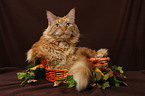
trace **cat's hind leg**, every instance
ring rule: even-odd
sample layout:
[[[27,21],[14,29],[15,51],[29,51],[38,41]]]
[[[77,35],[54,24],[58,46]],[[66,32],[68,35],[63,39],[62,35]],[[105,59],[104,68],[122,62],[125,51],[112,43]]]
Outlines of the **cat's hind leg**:
[[[79,91],[85,90],[88,85],[89,82],[92,75],[91,72],[90,67],[90,63],[89,63],[87,58],[84,56],[78,56],[77,60],[75,62],[71,68],[70,67],[69,74],[73,74],[73,77],[76,82],[77,82],[76,89]]]

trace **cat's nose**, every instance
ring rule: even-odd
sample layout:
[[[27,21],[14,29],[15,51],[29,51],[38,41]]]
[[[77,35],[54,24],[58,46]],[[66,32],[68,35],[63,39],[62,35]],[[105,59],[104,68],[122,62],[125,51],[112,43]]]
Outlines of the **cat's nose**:
[[[66,31],[66,28],[62,28],[62,31]]]

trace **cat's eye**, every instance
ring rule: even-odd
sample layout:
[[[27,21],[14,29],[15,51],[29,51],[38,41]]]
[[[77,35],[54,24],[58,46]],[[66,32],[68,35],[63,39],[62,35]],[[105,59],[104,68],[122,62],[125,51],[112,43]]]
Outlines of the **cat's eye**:
[[[70,23],[67,23],[66,26],[70,26]]]
[[[58,24],[56,24],[56,27],[60,27],[60,25]]]

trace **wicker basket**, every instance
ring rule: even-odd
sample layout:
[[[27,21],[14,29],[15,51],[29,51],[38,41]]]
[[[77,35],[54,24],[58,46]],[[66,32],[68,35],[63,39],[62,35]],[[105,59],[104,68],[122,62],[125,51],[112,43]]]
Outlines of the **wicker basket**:
[[[41,65],[42,63],[45,68],[45,71],[46,79],[51,82],[53,82],[57,80],[61,80],[59,79],[62,78],[66,76],[68,71],[67,69],[53,69],[49,68],[49,65],[46,60],[45,57],[41,57],[40,59]],[[108,66],[108,61],[111,59],[108,57],[104,58],[90,58],[89,61],[92,62],[92,68],[95,68],[99,66],[103,67],[104,66]]]
[[[67,75],[68,70],[66,69],[53,69],[49,68],[49,65],[46,60],[45,57],[41,57],[40,60],[41,64],[43,64],[45,68],[45,72],[46,78],[48,81],[53,82],[57,80],[61,80],[59,79],[62,78]]]
[[[101,67],[105,66],[108,67],[108,61],[111,59],[109,57],[106,57],[102,58],[92,58],[88,59],[91,63],[92,61],[92,68],[95,68],[99,66]]]

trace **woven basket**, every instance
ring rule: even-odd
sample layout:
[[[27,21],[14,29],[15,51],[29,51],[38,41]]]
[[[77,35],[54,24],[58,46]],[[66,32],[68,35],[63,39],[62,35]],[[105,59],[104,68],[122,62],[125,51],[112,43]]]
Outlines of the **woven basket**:
[[[92,68],[95,68],[99,66],[102,67],[106,66],[107,68],[108,66],[108,61],[110,61],[110,58],[109,57],[106,57],[102,58],[92,58],[88,59],[91,63],[92,61]]]
[[[46,59],[44,58],[46,57],[41,57],[40,59],[41,65],[42,63],[45,68],[45,71],[46,79],[51,82],[53,82],[57,80],[61,80],[59,79],[62,78],[66,76],[68,71],[67,69],[53,69],[49,68],[49,64],[48,64]],[[92,58],[88,59],[91,63],[92,61],[92,68],[95,68],[99,66],[103,67],[104,66],[108,66],[108,61],[111,59],[108,57],[104,58]]]
[[[66,75],[68,71],[67,69],[53,69],[49,68],[49,65],[46,60],[45,57],[41,57],[40,59],[41,65],[42,63],[45,68],[45,71],[46,79],[51,82],[53,82],[57,80],[60,80],[61,77],[62,79],[65,75],[66,77]]]

